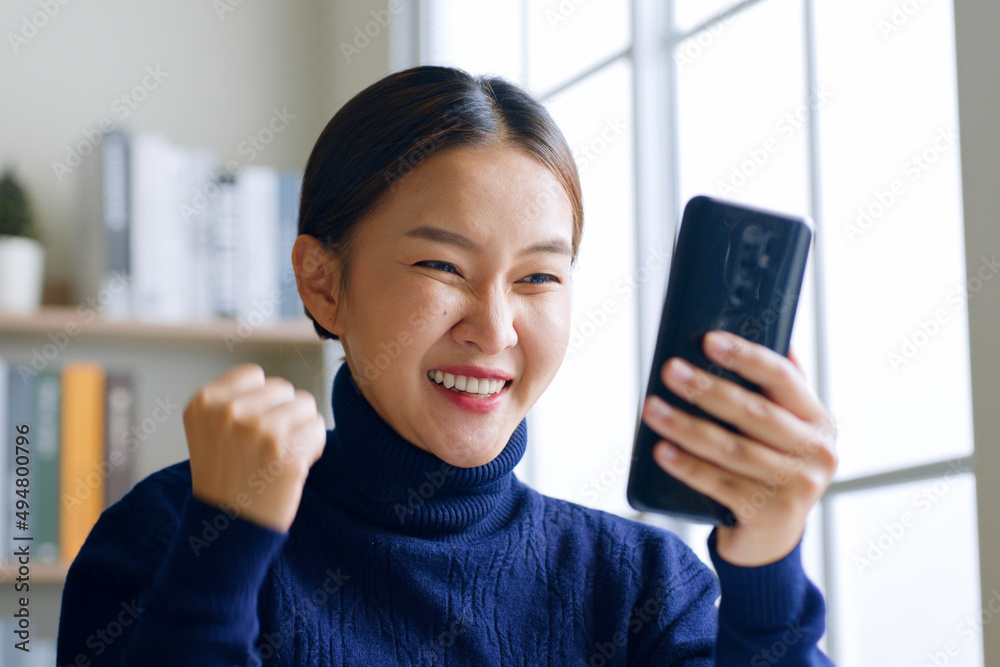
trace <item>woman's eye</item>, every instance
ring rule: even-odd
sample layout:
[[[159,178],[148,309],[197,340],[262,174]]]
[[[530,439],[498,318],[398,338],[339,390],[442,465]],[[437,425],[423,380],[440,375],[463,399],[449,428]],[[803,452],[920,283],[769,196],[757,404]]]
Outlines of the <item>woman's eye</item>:
[[[441,268],[443,271],[457,274],[457,270],[454,265],[446,262],[431,260],[416,263],[419,265],[426,265],[432,268],[448,267],[453,271],[448,271],[447,269]]]
[[[457,275],[460,275],[453,264],[446,262],[434,260],[427,260],[416,263],[418,265],[440,270]],[[558,277],[551,274],[536,273],[528,276],[524,279],[527,283],[538,285],[550,282],[557,283],[561,283]]]
[[[538,273],[529,275],[526,279],[530,284],[543,284],[547,282],[561,283],[561,282],[555,275]],[[531,278],[540,278],[543,280],[536,281],[527,279]]]

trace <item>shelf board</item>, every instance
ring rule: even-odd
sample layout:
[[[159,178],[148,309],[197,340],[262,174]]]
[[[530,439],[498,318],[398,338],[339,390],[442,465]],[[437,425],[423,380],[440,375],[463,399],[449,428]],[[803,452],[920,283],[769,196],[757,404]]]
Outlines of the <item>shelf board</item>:
[[[93,316],[93,311],[78,312],[77,308],[70,306],[45,306],[30,315],[18,315],[0,312],[0,333],[45,334],[63,331],[71,337],[82,336],[115,337],[161,341],[222,342],[229,337],[237,337],[250,344],[271,344],[290,343],[320,346],[322,342],[316,333],[311,322],[304,318],[292,321],[281,321],[275,324],[253,328],[242,325],[236,319],[224,318],[208,321],[172,324],[143,321],[135,319],[117,319]]]
[[[29,575],[30,583],[49,584],[62,584],[65,580],[69,567],[69,563],[29,563],[30,571]],[[18,565],[5,563],[0,565],[0,582],[6,582],[5,587],[18,576]]]

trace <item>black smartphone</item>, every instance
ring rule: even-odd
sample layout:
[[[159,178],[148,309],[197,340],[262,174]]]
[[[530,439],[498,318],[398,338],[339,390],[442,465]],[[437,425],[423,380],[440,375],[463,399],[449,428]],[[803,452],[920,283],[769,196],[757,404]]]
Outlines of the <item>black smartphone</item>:
[[[656,394],[672,405],[739,433],[738,429],[720,421],[668,390],[661,379],[661,369],[667,360],[675,356],[758,393],[760,388],[710,361],[702,352],[702,337],[709,331],[721,328],[787,356],[792,327],[812,235],[810,220],[698,195],[687,203],[674,244],[667,288],[646,395]],[[640,403],[627,489],[628,503],[638,510],[674,515],[697,522],[734,526],[738,522],[733,510],[694,490],[664,471],[652,458],[652,449],[662,438],[642,421]]]

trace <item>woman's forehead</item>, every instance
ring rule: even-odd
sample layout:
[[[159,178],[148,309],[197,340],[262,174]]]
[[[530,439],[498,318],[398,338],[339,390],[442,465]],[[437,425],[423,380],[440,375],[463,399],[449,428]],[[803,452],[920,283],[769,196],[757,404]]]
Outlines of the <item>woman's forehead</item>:
[[[381,208],[392,220],[396,233],[421,225],[440,223],[462,227],[485,236],[498,225],[517,228],[520,233],[532,233],[535,228],[542,228],[550,235],[564,227],[567,240],[572,238],[573,213],[569,199],[557,176],[525,151],[504,147],[462,147],[447,150],[431,157],[399,181]]]

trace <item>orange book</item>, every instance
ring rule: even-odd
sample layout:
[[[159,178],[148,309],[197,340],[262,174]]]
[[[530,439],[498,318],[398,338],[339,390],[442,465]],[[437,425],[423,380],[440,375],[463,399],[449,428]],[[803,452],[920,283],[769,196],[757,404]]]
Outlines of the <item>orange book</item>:
[[[102,473],[102,466],[105,456],[105,394],[106,372],[103,366],[95,362],[71,361],[63,364],[61,372],[62,391],[61,406],[60,481],[60,509],[59,532],[61,561],[68,563],[74,559],[104,508],[105,492],[105,477]]]

